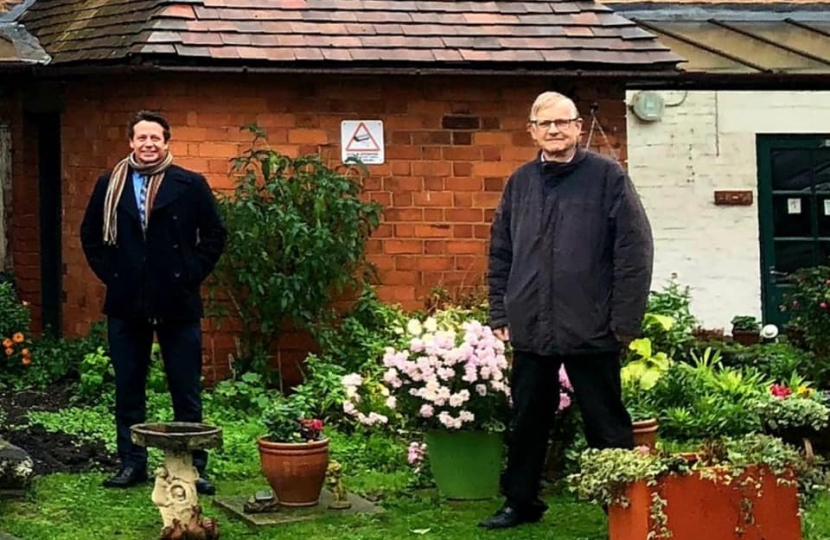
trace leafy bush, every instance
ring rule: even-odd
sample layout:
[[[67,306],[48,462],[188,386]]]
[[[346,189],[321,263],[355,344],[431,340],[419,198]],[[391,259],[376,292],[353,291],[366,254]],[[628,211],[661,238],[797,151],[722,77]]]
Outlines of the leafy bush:
[[[788,291],[782,304],[779,309],[788,315],[791,326],[803,333],[804,339],[811,349],[821,357],[830,358],[830,267],[823,266],[800,269],[792,274],[794,286]]]
[[[732,331],[757,333],[760,332],[760,323],[756,317],[745,315],[740,316],[736,316],[731,320],[732,327]]]
[[[693,340],[693,333],[698,325],[696,318],[692,315],[690,306],[691,302],[690,288],[680,286],[673,275],[661,291],[652,291],[648,302],[647,313],[653,316],[669,317],[674,322],[668,327],[661,324],[650,324],[648,315],[644,320],[644,336],[652,340],[654,349],[665,352],[670,358],[678,359]]]
[[[392,472],[406,467],[407,447],[406,442],[398,437],[379,431],[354,433],[350,434],[338,431],[328,433],[331,439],[331,446],[332,458],[346,465],[352,471],[375,471]]]
[[[237,185],[231,194],[218,193],[218,205],[229,232],[227,248],[213,275],[212,297],[217,300],[227,298],[227,303],[214,302],[214,308],[231,305],[231,314],[242,323],[242,358],[236,359],[236,366],[241,372],[252,371],[267,374],[267,354],[276,341],[284,324],[290,323],[304,329],[319,323],[328,312],[333,296],[358,285],[358,270],[367,265],[364,250],[369,235],[378,226],[381,208],[378,204],[363,200],[360,179],[351,174],[353,167],[341,172],[328,167],[317,154],[291,158],[267,147],[265,131],[252,125],[244,128],[254,134],[253,146],[232,162]]]
[[[817,431],[824,429],[828,424],[828,418],[830,418],[830,409],[818,399],[793,394],[783,397],[769,396],[765,399],[759,400],[756,409],[762,420],[773,432],[778,432],[793,429],[803,429]]]
[[[398,307],[389,305],[379,300],[375,289],[370,284],[364,284],[363,290],[356,302],[335,324],[324,324],[316,328],[315,337],[326,360],[342,367],[344,371],[365,373],[382,369],[381,360],[385,349],[396,337],[394,329],[403,325],[407,315]]]
[[[345,391],[341,381],[345,371],[342,367],[332,361],[310,354],[306,359],[304,366],[306,371],[304,382],[293,389],[294,393],[306,406],[310,414],[328,423],[342,414],[342,404],[345,397]]]
[[[813,353],[797,347],[785,341],[776,343],[760,344],[747,347],[732,343],[722,342],[711,342],[697,344],[695,348],[710,347],[720,353],[722,366],[739,368],[751,367],[767,375],[777,382],[784,382],[795,373],[819,388],[830,388],[830,363],[823,361]]]
[[[32,353],[31,340],[29,335],[31,320],[28,305],[20,301],[12,283],[3,280],[0,284],[0,340],[3,346],[3,355],[6,366],[0,371],[0,383],[19,386],[21,378],[24,372],[32,363]]]
[[[236,380],[229,379],[221,381],[215,385],[212,392],[206,393],[204,397],[205,405],[209,400],[213,408],[223,411],[223,420],[228,421],[242,420],[252,416],[259,417],[275,395],[274,391],[267,389],[263,377],[255,373],[246,373]]]
[[[37,338],[32,345],[37,361],[32,364],[26,372],[22,381],[24,386],[44,389],[57,382],[67,380],[78,380],[83,359],[88,353],[107,347],[106,328],[105,323],[100,322],[92,324],[89,334],[83,337],[63,337],[57,338],[47,334]]]
[[[31,315],[27,303],[21,302],[12,284],[8,282],[0,282],[0,336],[7,338],[18,332],[29,333],[31,322]]]
[[[710,354],[696,364],[676,363],[660,378],[648,396],[649,406],[659,413],[661,437],[683,440],[690,440],[721,436],[736,436],[762,430],[761,421],[754,406],[758,399],[763,398],[772,382],[769,377],[751,368],[740,369],[721,366],[717,358]]]

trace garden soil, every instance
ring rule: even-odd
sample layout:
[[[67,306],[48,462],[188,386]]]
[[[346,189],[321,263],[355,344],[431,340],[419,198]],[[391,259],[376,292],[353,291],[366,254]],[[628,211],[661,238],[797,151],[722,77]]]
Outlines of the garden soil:
[[[60,384],[43,391],[8,391],[0,392],[0,408],[3,412],[0,417],[5,416],[5,421],[0,421],[0,437],[27,452],[34,462],[34,471],[37,476],[61,472],[80,473],[78,472],[111,471],[117,467],[117,457],[107,451],[103,443],[82,441],[75,436],[64,433],[49,433],[40,425],[29,426],[27,416],[30,411],[43,411],[54,412],[70,407],[70,386]]]

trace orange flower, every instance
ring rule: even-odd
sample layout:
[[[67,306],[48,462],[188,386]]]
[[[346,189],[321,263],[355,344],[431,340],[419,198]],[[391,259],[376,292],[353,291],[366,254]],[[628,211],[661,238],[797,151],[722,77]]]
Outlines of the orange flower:
[[[25,348],[21,350],[22,356],[27,358],[31,356],[31,353],[29,349]]]
[[[11,348],[7,348],[5,349],[5,353],[7,356],[11,356],[14,352],[15,351]]]
[[[6,349],[13,347],[13,342],[11,339],[7,338],[5,338],[2,343],[3,347],[8,348]]]
[[[19,332],[18,332],[14,334],[12,340],[13,338],[14,343],[21,343],[24,341],[25,337],[23,333]]]
[[[22,364],[25,366],[27,366],[31,364],[31,358],[27,357],[24,357],[22,360]]]

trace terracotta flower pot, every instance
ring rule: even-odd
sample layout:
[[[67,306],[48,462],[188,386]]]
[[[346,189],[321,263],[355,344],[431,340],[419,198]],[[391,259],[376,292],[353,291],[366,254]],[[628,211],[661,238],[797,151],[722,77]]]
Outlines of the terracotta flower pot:
[[[645,420],[633,422],[634,443],[635,447],[646,446],[652,450],[656,447],[657,432],[658,428],[658,423],[656,419],[651,418]]]
[[[324,481],[329,460],[328,453],[329,439],[325,439],[308,443],[277,443],[269,441],[265,436],[257,440],[260,454],[262,472],[268,481],[280,504],[287,507],[296,507],[315,506],[318,502]]]
[[[631,484],[625,492],[631,504],[625,508],[616,504],[609,507],[609,540],[644,540],[656,528],[652,494],[656,494],[667,503],[663,509],[666,528],[670,531],[672,540],[698,540],[702,539],[733,540],[801,540],[801,526],[798,514],[797,487],[789,483],[779,484],[779,477],[763,467],[749,466],[742,476],[736,477],[730,485],[702,477],[698,471],[686,476],[668,475],[660,478],[655,486],[648,486],[643,481]],[[740,487],[748,477],[753,479]],[[757,490],[754,480],[762,486]],[[787,474],[786,479],[791,480],[792,476]]]
[[[751,331],[740,331],[736,330],[732,332],[733,340],[738,343],[745,346],[757,345],[760,341],[760,336],[759,332]]]

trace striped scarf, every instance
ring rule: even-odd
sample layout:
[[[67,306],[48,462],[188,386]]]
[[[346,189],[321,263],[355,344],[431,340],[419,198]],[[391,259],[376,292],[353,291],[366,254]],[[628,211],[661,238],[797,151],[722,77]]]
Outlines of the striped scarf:
[[[146,210],[144,214],[144,222],[142,226],[145,231],[155,197],[161,184],[166,171],[172,164],[174,156],[168,151],[163,160],[156,164],[148,165],[139,164],[132,153],[116,165],[111,175],[105,197],[104,210],[103,236],[105,245],[115,245],[117,233],[117,207],[127,180],[129,169],[133,169],[137,173],[149,176],[149,184],[147,190]]]

